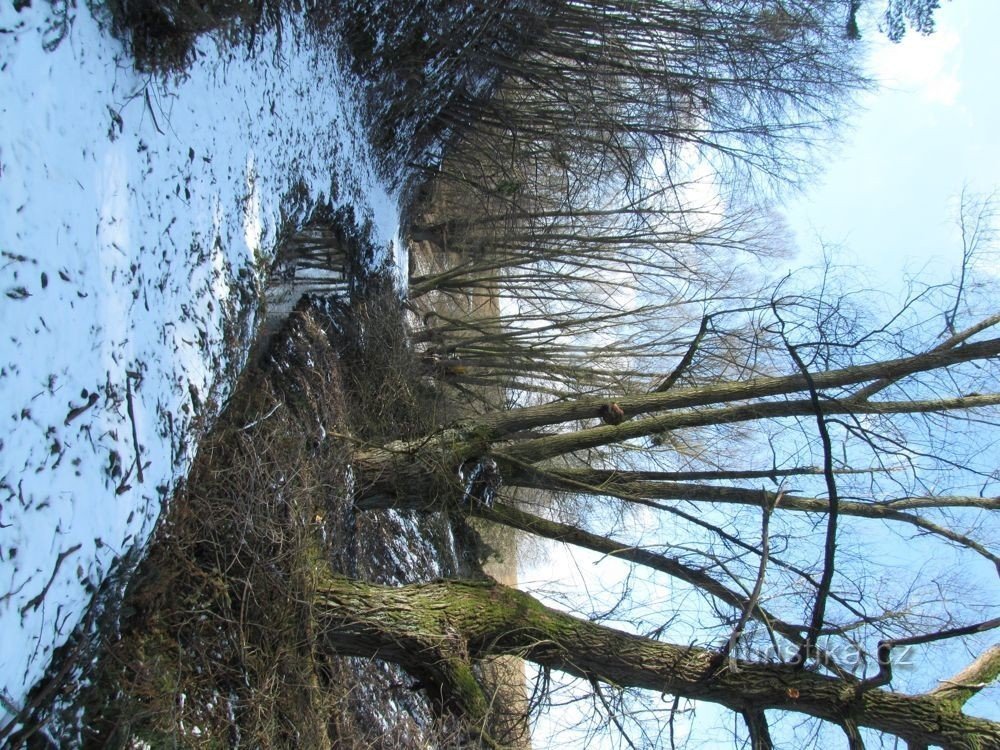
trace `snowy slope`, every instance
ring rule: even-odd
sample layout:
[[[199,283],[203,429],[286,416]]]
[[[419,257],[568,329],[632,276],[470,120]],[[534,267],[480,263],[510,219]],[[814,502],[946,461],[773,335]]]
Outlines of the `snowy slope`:
[[[253,55],[201,40],[196,61],[179,81],[136,73],[126,52],[80,2],[62,27],[50,4],[38,0],[18,13],[9,2],[0,3],[0,359],[0,689],[7,712],[20,706],[29,687],[41,677],[53,651],[80,620],[92,593],[117,557],[145,540],[174,484],[185,475],[199,427],[218,409],[241,362],[262,280],[258,272],[270,258],[283,210],[301,222],[302,208],[323,196],[371,218],[385,246],[397,235],[396,198],[378,185],[347,78],[340,73],[331,51],[313,43],[295,20],[287,19],[280,42],[273,34],[259,39]]]

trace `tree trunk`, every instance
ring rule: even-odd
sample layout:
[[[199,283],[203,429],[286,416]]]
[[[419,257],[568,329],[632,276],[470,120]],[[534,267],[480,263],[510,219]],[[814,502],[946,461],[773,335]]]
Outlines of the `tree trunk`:
[[[460,704],[468,700],[477,705],[476,689],[468,684],[467,660],[502,654],[517,655],[544,666],[584,678],[717,703],[739,712],[759,715],[766,709],[799,712],[841,725],[854,724],[895,735],[916,746],[937,745],[947,749],[1000,748],[1000,724],[964,715],[953,701],[930,695],[901,695],[877,689],[862,689],[862,683],[824,676],[791,666],[730,660],[718,665],[714,652],[697,647],[679,646],[621,632],[544,607],[529,595],[496,583],[446,581],[392,588],[343,579],[330,579],[319,593],[316,604],[326,645],[339,654],[388,659],[440,683],[441,694]]]
[[[809,389],[809,384],[802,374],[775,377],[762,377],[744,381],[735,381],[620,398],[618,402],[629,417],[661,411],[725,404],[731,402],[800,392]],[[990,339],[944,351],[931,351],[909,357],[811,374],[815,389],[837,388],[874,380],[899,379],[921,372],[926,372],[960,363],[996,357],[1000,352],[1000,339]],[[573,401],[548,403],[489,415],[483,419],[483,427],[488,429],[490,437],[501,439],[508,433],[597,416],[598,407],[607,399],[581,398]]]
[[[443,490],[452,495],[458,486],[457,469],[465,461],[493,452],[515,484],[521,483],[524,471],[512,467],[541,461],[573,452],[658,434],[669,430],[813,414],[814,407],[809,399],[799,399],[675,411],[623,423],[539,436],[529,429],[496,435],[494,428],[497,417],[491,415],[475,418],[460,426],[423,439],[407,442],[402,441],[383,447],[356,451],[352,462],[360,478],[359,497],[363,499],[386,495],[412,508],[414,503],[428,509],[438,504],[435,491]],[[925,401],[876,402],[832,401],[823,408],[825,413],[883,414],[939,412],[992,406],[1000,402],[1000,394],[975,395]],[[587,402],[591,411],[586,415],[597,419],[600,406],[609,402],[590,398],[550,404],[553,409],[576,409],[577,404]],[[529,407],[499,414],[512,414],[537,409]],[[885,511],[890,516],[896,509]]]

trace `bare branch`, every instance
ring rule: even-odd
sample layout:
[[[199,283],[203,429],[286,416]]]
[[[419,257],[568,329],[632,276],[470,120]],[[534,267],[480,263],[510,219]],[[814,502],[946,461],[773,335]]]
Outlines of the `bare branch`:
[[[946,340],[929,351],[935,352],[952,349],[962,344],[974,335],[1000,323],[1000,314],[995,314],[980,321],[976,324],[958,333],[954,333]],[[897,378],[883,378],[857,391],[852,395],[852,399],[865,400],[888,387],[898,380]]]
[[[781,316],[776,303],[772,303],[772,310],[780,325],[779,333],[790,355],[806,381],[823,449],[824,472],[829,504],[824,552],[823,569],[815,600],[812,618],[804,642],[800,648],[797,663],[804,668],[808,657],[815,644],[824,623],[826,605],[833,579],[837,544],[837,526],[839,515],[839,496],[837,484],[833,469],[833,452],[831,440],[819,394],[812,376],[797,350],[788,340],[785,333],[785,322]]]
[[[720,653],[719,658],[720,665],[728,656],[739,642],[745,627],[755,608],[762,592],[770,550],[769,524],[772,511],[782,498],[780,492],[772,505],[767,496],[762,492],[762,509],[760,559],[754,586],[743,608],[739,619],[732,632],[730,637]]]
[[[711,315],[704,315],[698,330],[689,347],[678,364],[668,377],[664,379],[660,385],[656,387],[655,392],[663,392],[669,390],[677,381],[684,372],[690,365],[699,346],[707,330],[711,319]]]
[[[950,678],[941,681],[940,686],[931,691],[930,695],[952,702],[957,706],[962,706],[981,690],[989,685],[1000,677],[1000,644],[995,644],[985,651],[969,665]]]
[[[983,632],[1000,627],[1000,618],[993,619],[972,625],[903,638],[879,641],[877,650],[879,669],[878,674],[864,681],[860,687],[864,690],[888,684],[892,679],[891,652],[895,646],[916,645]],[[991,679],[995,679],[997,675],[991,671],[1000,667],[1000,661],[995,661],[996,655],[993,648],[986,654],[990,655],[985,665],[981,665],[977,668],[984,670],[984,675],[991,675]],[[963,695],[961,687],[954,697]],[[939,688],[935,690],[947,690],[947,688]],[[931,691],[932,695],[937,691]]]

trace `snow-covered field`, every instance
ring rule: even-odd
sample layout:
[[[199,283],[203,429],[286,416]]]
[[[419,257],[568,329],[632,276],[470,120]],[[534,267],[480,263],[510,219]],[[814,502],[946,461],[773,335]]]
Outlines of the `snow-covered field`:
[[[339,70],[329,45],[316,44],[295,19],[287,19],[280,42],[274,34],[260,37],[252,54],[202,38],[196,60],[181,78],[168,80],[135,71],[128,54],[81,2],[60,25],[57,11],[70,5],[38,0],[17,12],[11,2],[0,3],[0,399],[0,684],[5,712],[15,712],[48,665],[53,651],[80,621],[92,594],[118,557],[147,540],[164,501],[190,465],[198,431],[224,401],[229,383],[240,367],[266,267],[283,217],[297,222],[321,196],[371,219],[384,246],[397,237],[396,197],[379,186],[348,78]]]

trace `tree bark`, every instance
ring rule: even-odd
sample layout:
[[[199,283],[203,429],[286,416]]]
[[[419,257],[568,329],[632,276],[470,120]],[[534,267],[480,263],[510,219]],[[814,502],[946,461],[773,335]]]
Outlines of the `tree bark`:
[[[795,393],[807,390],[809,386],[803,374],[775,377],[762,377],[744,381],[735,381],[621,398],[616,400],[629,417],[660,411],[721,404],[736,401]],[[964,362],[993,358],[1000,354],[1000,337],[941,351],[932,351],[908,357],[811,374],[815,389],[835,388],[875,380],[898,379],[921,372],[926,372]],[[606,399],[584,398],[568,402],[557,402],[522,408],[487,416],[482,421],[493,439],[502,439],[504,435],[513,432],[595,416],[598,408]]]
[[[619,425],[607,425],[570,432],[558,433],[518,443],[504,452],[516,460],[535,462],[581,450],[596,448],[678,429],[812,415],[815,409],[809,398],[751,403],[708,408],[692,409],[679,410],[624,422]],[[831,400],[823,404],[823,414],[904,414],[929,413],[971,409],[997,405],[1000,401],[1000,394],[976,394],[946,399],[899,401],[856,402],[852,400]],[[491,418],[486,416],[478,426],[480,434],[489,434]],[[632,415],[627,406],[631,399],[624,398],[617,401],[628,417]],[[593,413],[586,416],[597,417],[600,404],[607,403],[605,399],[592,404]],[[578,402],[567,404],[554,403],[553,407],[572,406]]]
[[[619,631],[547,608],[525,593],[495,583],[446,581],[392,588],[332,577],[321,589],[316,603],[325,643],[334,652],[346,655],[383,658],[425,674],[430,663],[444,659],[450,666],[434,675],[443,682],[466,680],[468,671],[454,665],[492,655],[515,655],[579,677],[717,703],[745,715],[769,709],[798,712],[842,725],[847,722],[895,735],[916,746],[937,745],[949,750],[1000,749],[1000,724],[964,715],[952,700],[938,698],[934,694],[904,695],[877,689],[863,689],[860,682],[824,676],[787,665],[731,660],[719,666],[714,652],[702,648],[669,644]],[[446,695],[462,695],[467,688],[458,683],[442,690]]]
[[[385,495],[394,497],[406,504],[416,503],[421,507],[430,508],[436,504],[435,493],[440,490],[450,494],[460,490],[456,472],[464,461],[496,450],[499,457],[511,463],[533,463],[580,450],[594,448],[661,433],[669,430],[811,414],[813,406],[808,399],[800,399],[677,411],[614,425],[607,425],[504,443],[496,438],[491,415],[474,419],[462,425],[416,441],[400,441],[383,447],[362,449],[355,452],[352,462],[359,476],[359,497],[363,499]],[[826,414],[847,413],[878,414],[939,412],[991,406],[1000,403],[1000,394],[975,395],[927,401],[873,402],[833,401],[823,408]],[[605,398],[591,405],[592,417],[597,417],[599,406],[608,402]],[[883,513],[888,517],[899,510],[889,505]],[[556,407],[573,407],[577,402],[551,404]],[[506,438],[516,433],[506,432]]]

